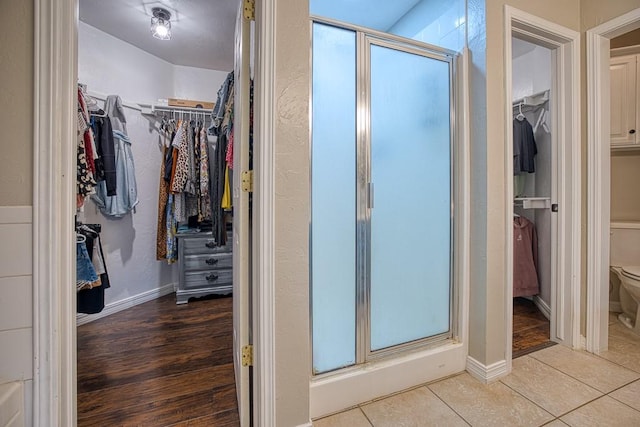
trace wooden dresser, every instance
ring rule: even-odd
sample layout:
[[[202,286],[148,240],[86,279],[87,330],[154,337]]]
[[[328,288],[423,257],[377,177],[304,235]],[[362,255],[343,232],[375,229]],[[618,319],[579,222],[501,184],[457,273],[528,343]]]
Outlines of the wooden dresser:
[[[190,233],[178,234],[178,252],[179,274],[178,288],[176,292],[176,304],[183,304],[188,302],[189,298],[206,296],[212,294],[232,294],[232,240],[229,234],[226,246],[218,246],[210,232],[201,232],[199,233]]]

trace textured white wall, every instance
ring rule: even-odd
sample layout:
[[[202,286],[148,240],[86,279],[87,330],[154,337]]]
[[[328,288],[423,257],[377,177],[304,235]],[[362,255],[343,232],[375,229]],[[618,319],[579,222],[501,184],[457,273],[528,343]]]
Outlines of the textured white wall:
[[[101,223],[103,227],[102,237],[111,284],[105,295],[105,305],[113,304],[151,293],[177,281],[177,268],[156,260],[156,240],[159,178],[161,151],[158,145],[159,136],[152,118],[143,115],[137,110],[125,107],[128,133],[132,143],[139,201],[134,213],[116,219],[103,216],[90,200],[85,204],[84,223]],[[78,39],[78,74],[80,82],[87,84],[89,91],[107,95],[117,94],[126,102],[154,103],[159,99],[172,97],[214,101],[219,87],[226,76],[226,72],[173,65],[80,21]]]
[[[517,99],[540,92],[545,90],[549,90],[551,86],[551,50],[537,45],[533,50],[523,55],[513,59],[513,73],[512,77],[513,83],[513,98]]]
[[[223,83],[229,71],[221,71],[181,66],[173,66],[173,84],[175,96],[182,99],[190,99],[215,102],[217,97],[217,92]]]

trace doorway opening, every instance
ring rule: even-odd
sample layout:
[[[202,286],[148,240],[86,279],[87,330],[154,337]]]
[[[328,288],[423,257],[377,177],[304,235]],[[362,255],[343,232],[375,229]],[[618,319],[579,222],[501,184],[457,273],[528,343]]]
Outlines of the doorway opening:
[[[575,315],[579,307],[579,269],[580,173],[579,156],[580,148],[579,109],[579,34],[575,32],[505,5],[505,48],[506,54],[505,83],[505,132],[506,232],[506,301],[508,318],[506,336],[507,365],[511,366],[512,357],[546,346],[551,342],[578,347],[579,322]],[[527,332],[540,331],[540,337],[529,346],[519,340]],[[535,316],[514,317],[525,303]],[[524,318],[527,324],[521,332],[519,321]]]
[[[513,84],[512,90],[513,102],[513,148],[514,152],[513,201],[513,260],[514,269],[513,280],[513,358],[518,357],[548,346],[552,343],[550,339],[551,297],[554,288],[556,268],[552,260],[556,257],[557,239],[557,222],[552,207],[552,200],[557,200],[557,183],[554,179],[557,159],[557,139],[553,137],[552,110],[554,103],[552,89],[552,50],[512,36]]]
[[[120,421],[160,424],[189,421],[224,413],[229,421],[250,425],[249,369],[241,356],[243,347],[249,344],[249,289],[251,239],[249,193],[241,190],[241,174],[249,170],[249,113],[251,24],[238,0],[221,4],[194,1],[158,15],[155,5],[132,6],[125,16],[100,1],[79,0],[77,65],[79,102],[84,105],[86,153],[91,153],[89,172],[98,171],[109,158],[106,147],[113,143],[116,176],[111,185],[97,173],[86,173],[96,181],[95,195],[89,190],[79,202],[75,230],[86,240],[87,228],[98,228],[104,269],[96,286],[78,292],[78,349],[77,424],[94,425]],[[156,40],[150,36],[149,16],[171,21],[172,40]],[[141,402],[135,390],[140,387],[158,392],[154,399],[164,405]],[[225,398],[209,399],[199,411],[181,411],[181,406],[201,406],[193,401],[213,393]],[[99,327],[128,332],[123,339],[109,333],[100,334]],[[92,395],[100,395],[110,404],[86,404]],[[180,392],[161,385],[185,380]],[[221,21],[210,27],[197,20],[215,17]],[[150,315],[145,321],[136,316],[138,311]],[[123,168],[118,160],[126,157]],[[206,322],[216,323],[207,329]]]
[[[610,312],[627,311],[621,308],[619,278],[623,276],[622,264],[626,264],[635,258],[632,240],[636,233],[633,209],[629,210],[625,203],[633,203],[636,198],[621,199],[620,194],[624,187],[621,181],[630,163],[635,162],[636,128],[637,119],[628,105],[636,99],[637,81],[632,75],[632,71],[637,71],[634,48],[623,48],[613,51],[613,40],[640,28],[640,8],[627,13],[587,31],[587,83],[589,100],[588,107],[588,191],[587,240],[586,349],[599,355],[610,348],[611,338],[618,341],[626,336],[635,340],[617,316],[610,317]],[[610,351],[611,356],[616,358],[616,351]],[[615,332],[614,337],[609,336],[610,329]]]

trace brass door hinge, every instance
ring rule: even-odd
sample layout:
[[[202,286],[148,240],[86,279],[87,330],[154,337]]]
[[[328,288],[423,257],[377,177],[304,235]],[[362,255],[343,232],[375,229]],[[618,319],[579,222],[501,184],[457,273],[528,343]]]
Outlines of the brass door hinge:
[[[253,192],[253,170],[249,170],[247,171],[243,171],[242,174],[242,191],[245,192]]]
[[[251,345],[245,345],[242,349],[242,366],[245,367],[249,366],[253,366],[253,346]]]
[[[255,20],[255,0],[244,0],[243,8],[243,12],[244,18],[248,20],[253,21]]]

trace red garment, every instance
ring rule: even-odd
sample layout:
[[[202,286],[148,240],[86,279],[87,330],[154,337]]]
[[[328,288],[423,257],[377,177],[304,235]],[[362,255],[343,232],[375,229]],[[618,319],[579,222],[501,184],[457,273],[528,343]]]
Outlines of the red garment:
[[[89,124],[90,123],[90,119],[88,111],[82,90],[78,87],[78,95],[79,111],[82,115],[84,122],[85,127],[83,136],[85,147],[85,154],[88,167],[92,174],[95,174],[96,170],[95,165],[95,160],[93,155],[94,151],[94,142],[93,133],[91,128]]]
[[[539,294],[539,282],[536,268],[537,262],[537,251],[538,249],[537,236],[534,224],[526,218],[520,216],[514,218],[513,227],[514,234],[513,239],[514,270],[513,273],[513,297],[526,296],[531,296]]]

